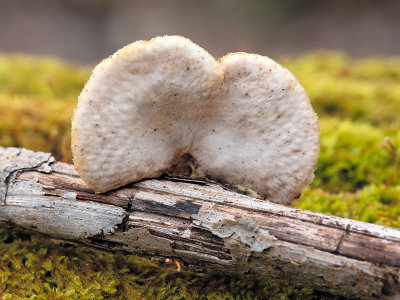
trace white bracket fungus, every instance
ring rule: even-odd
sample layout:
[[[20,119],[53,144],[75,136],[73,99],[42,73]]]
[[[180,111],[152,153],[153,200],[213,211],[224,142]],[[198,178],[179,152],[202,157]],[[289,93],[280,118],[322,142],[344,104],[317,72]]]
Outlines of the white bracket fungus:
[[[144,178],[154,178],[166,173],[189,175],[194,174],[199,178],[208,178],[229,186],[244,188],[255,192],[262,197],[277,203],[290,204],[312,180],[319,149],[319,130],[317,117],[303,88],[289,71],[267,57],[244,53],[229,54],[217,61],[206,51],[186,38],[175,36],[154,37],[151,41],[139,41],[126,46],[98,65],[82,91],[72,122],[72,147],[75,167],[87,185],[97,192],[104,192]]]

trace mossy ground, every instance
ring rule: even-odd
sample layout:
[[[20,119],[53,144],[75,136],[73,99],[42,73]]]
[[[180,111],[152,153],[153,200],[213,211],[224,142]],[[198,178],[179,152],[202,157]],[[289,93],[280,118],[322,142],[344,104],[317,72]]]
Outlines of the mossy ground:
[[[319,52],[295,59],[281,60],[300,80],[309,94],[313,106],[320,118],[321,138],[321,150],[314,182],[306,188],[296,206],[305,209],[400,228],[400,58],[353,60],[339,53]],[[145,291],[143,299],[316,299],[336,297],[310,290],[264,282],[258,282],[231,277],[186,273],[181,273],[149,260],[130,255],[115,254],[79,247],[66,247],[46,238],[0,229],[0,292],[8,299],[28,298],[34,299],[137,299]],[[19,56],[0,56],[0,145],[24,147],[53,153],[58,160],[71,162],[70,141],[70,120],[78,95],[90,73],[91,68],[69,65],[54,59]]]
[[[258,282],[248,279],[244,280],[236,277],[210,275],[185,272],[178,273],[174,268],[154,262],[150,260],[132,255],[114,254],[102,251],[97,251],[83,247],[73,247],[68,244],[59,244],[49,239],[8,230],[0,229],[0,289],[5,299],[17,299],[21,298],[34,299],[141,299],[202,299],[289,299],[319,299],[327,296],[306,288],[294,288],[288,285],[279,285],[269,282]]]

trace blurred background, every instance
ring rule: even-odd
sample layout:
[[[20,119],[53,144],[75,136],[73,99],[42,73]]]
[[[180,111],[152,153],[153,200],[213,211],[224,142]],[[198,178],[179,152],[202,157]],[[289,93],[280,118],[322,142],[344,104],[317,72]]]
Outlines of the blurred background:
[[[317,49],[331,49],[343,51],[354,57],[369,56],[397,55],[400,51],[400,0],[359,0],[343,1],[327,0],[323,1],[313,0],[201,0],[170,0],[166,1],[110,0],[0,0],[0,52],[19,52],[43,55],[52,55],[79,63],[94,63],[109,55],[130,42],[142,39],[146,40],[158,35],[175,34],[186,36],[205,48],[213,55],[218,58],[229,52],[240,51],[253,52],[270,56],[297,55]]]
[[[148,40],[158,35],[175,34],[186,36],[218,58],[229,52],[241,51],[252,52],[272,57],[298,77],[308,94],[312,105],[318,115],[321,132],[321,149],[313,183],[305,189],[295,207],[383,225],[400,228],[400,0],[296,0],[158,0],[137,1],[118,0],[0,0],[0,146],[24,147],[32,150],[52,153],[56,159],[71,163],[70,134],[71,118],[78,96],[96,63],[125,45],[137,40]],[[145,290],[150,299],[180,299],[343,299],[301,287],[283,286],[222,276],[168,272],[154,262],[133,256],[102,253],[80,247],[66,249],[47,239],[29,235],[19,236],[12,231],[0,229],[0,297],[4,293],[6,299],[37,297],[41,299],[137,299]]]

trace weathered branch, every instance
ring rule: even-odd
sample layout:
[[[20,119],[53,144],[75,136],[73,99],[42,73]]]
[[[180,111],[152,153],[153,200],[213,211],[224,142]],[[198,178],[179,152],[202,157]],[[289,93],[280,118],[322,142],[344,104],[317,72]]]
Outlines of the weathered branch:
[[[400,292],[400,230],[306,211],[255,199],[229,191],[216,184],[179,180],[145,180],[105,194],[94,194],[84,183],[71,165],[56,161],[48,154],[21,149],[0,147],[0,222],[11,224],[50,236],[74,241],[112,251],[119,250],[156,257],[176,257],[189,269],[250,275],[288,282],[350,297],[372,298],[377,297],[392,297]]]

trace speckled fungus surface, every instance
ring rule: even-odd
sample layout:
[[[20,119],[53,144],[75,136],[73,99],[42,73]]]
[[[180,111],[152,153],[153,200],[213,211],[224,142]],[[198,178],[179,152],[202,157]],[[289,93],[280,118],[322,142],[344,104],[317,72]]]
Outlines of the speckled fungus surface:
[[[97,192],[104,192],[144,178],[154,178],[166,173],[186,175],[195,174],[197,178],[208,178],[237,189],[255,192],[261,197],[277,203],[290,204],[312,180],[319,150],[319,130],[317,117],[302,86],[290,72],[269,58],[253,54],[241,53],[229,54],[217,61],[203,49],[186,38],[175,36],[165,36],[130,44],[97,65],[81,93],[72,121],[72,147],[75,167],[88,186]]]

